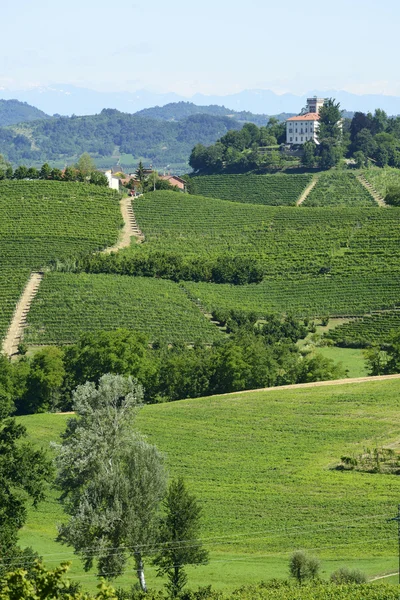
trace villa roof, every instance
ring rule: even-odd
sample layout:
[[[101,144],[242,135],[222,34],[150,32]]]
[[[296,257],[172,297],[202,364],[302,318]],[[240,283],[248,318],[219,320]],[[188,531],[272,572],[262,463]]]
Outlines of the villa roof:
[[[317,113],[310,113],[312,112],[289,118],[288,121],[317,121],[320,119],[320,115]]]

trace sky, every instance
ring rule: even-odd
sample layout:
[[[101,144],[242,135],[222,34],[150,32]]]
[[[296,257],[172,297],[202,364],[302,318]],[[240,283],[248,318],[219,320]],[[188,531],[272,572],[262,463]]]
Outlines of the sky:
[[[229,94],[248,89],[269,89],[277,93],[289,92],[302,94],[314,89],[343,90],[360,94],[370,93],[400,95],[400,82],[398,64],[398,25],[400,21],[400,2],[396,0],[318,0],[312,3],[303,1],[237,0],[154,0],[143,2],[127,0],[112,2],[101,0],[70,0],[65,3],[46,0],[19,0],[17,4],[6,0],[0,0],[2,19],[2,32],[0,38],[0,87],[13,90],[64,83],[104,91],[135,91],[144,89],[159,93],[174,92],[189,97],[195,93],[212,94]]]

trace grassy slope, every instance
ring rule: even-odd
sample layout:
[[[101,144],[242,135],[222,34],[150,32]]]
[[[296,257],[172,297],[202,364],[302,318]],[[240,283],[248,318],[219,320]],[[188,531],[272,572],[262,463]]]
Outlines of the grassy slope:
[[[340,206],[347,207],[353,206],[364,207],[370,207],[375,205],[375,201],[370,194],[357,179],[355,173],[351,172],[334,170],[325,172],[319,174],[316,185],[306,199],[303,206],[318,207]]]
[[[400,479],[396,477],[334,471],[330,470],[343,453],[359,452],[367,445],[398,443],[400,436],[400,421],[398,415],[399,380],[332,387],[245,393],[145,407],[138,418],[139,427],[166,455],[171,475],[182,474],[199,497],[204,510],[204,538],[211,553],[211,561],[208,567],[197,569],[191,577],[191,584],[208,583],[230,587],[252,580],[285,575],[288,554],[295,548],[309,548],[322,559],[325,574],[343,563],[361,568],[371,575],[396,568],[396,530],[386,519],[395,513],[400,491]],[[31,513],[28,525],[22,533],[22,541],[34,545],[52,561],[73,556],[52,541],[55,534],[54,521],[60,519],[60,512],[54,501]],[[37,415],[22,418],[34,439],[46,442],[59,432],[67,417],[59,415]],[[94,578],[86,576],[82,580],[93,585]],[[149,568],[149,579],[153,583],[154,570]],[[82,576],[81,569],[75,567],[75,575]],[[127,573],[123,582],[130,581]]]

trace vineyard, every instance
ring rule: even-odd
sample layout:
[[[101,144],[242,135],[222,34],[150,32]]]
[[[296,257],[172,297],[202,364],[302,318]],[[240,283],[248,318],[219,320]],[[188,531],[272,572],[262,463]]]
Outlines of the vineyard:
[[[209,197],[244,203],[260,204],[274,206],[294,206],[301,194],[310,182],[312,176],[308,174],[300,174],[292,175],[279,174],[275,175],[220,175],[198,176],[191,179],[193,193]]]
[[[118,236],[118,230],[122,224],[117,195],[108,189],[84,184],[49,181],[0,181],[0,290],[0,339],[4,336],[17,301],[23,289],[31,270],[42,268],[52,260],[57,258],[61,259],[74,257],[110,245],[115,242]]]
[[[365,178],[375,189],[383,197],[385,197],[388,187],[395,186],[400,186],[400,171],[399,169],[386,166],[387,167],[381,168],[372,168],[361,171]]]
[[[221,309],[254,311],[261,317],[269,312],[290,314],[300,317],[314,317],[326,315],[335,316],[350,316],[363,315],[373,310],[393,308],[400,306],[400,272],[395,277],[389,274],[373,275],[355,275],[351,277],[327,277],[284,280],[266,280],[257,285],[236,286],[220,284],[185,282],[184,286],[192,298],[210,312],[216,309]]]
[[[358,180],[353,172],[328,171],[318,174],[317,183],[304,202],[302,206],[313,207],[331,207],[335,206],[358,207],[367,207],[375,205],[375,201],[369,193]]]
[[[361,319],[357,319],[353,321],[343,324],[331,330],[327,333],[327,337],[332,340],[336,345],[341,346],[366,347],[372,344],[376,344],[383,345],[388,342],[394,333],[399,333],[400,329],[400,311],[389,311],[365,316]]]
[[[143,332],[152,342],[160,340],[168,342],[195,342],[199,340],[210,343],[222,337],[219,330],[209,322],[190,300],[185,292],[180,286],[169,281],[150,278],[137,278],[124,276],[73,274],[53,272],[46,274],[29,313],[25,341],[30,344],[50,344],[75,342],[83,332],[91,332],[99,330],[114,330],[118,328],[126,328]]]
[[[140,227],[146,237],[146,244],[132,248],[128,252],[163,251],[177,253],[187,257],[209,257],[224,254],[246,256],[261,262],[266,278],[292,278],[326,276],[342,276],[388,272],[388,280],[396,273],[400,273],[400,220],[396,209],[381,209],[375,205],[370,208],[337,207],[329,208],[300,208],[247,205],[170,192],[156,192],[134,201],[134,211]]]

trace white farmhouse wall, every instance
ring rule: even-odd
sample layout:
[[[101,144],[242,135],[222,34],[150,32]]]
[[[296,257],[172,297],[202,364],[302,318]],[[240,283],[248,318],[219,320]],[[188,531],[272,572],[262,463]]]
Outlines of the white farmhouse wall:
[[[107,177],[108,183],[109,188],[119,191],[119,179],[115,177],[112,176],[112,174],[111,170],[109,170],[105,172],[105,176]]]

